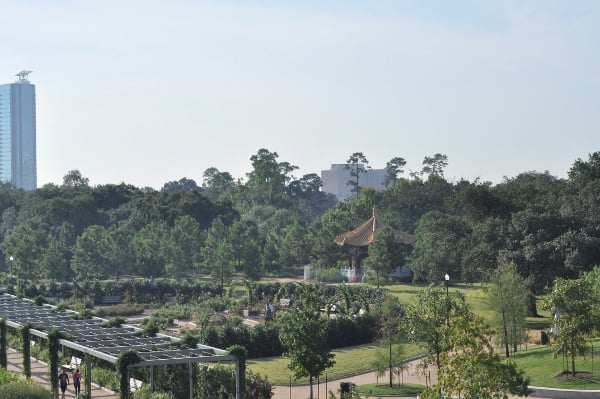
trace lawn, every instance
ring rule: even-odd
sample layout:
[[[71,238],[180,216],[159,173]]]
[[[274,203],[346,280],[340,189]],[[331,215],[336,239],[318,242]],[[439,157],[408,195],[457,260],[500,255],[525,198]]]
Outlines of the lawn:
[[[373,395],[402,396],[415,396],[421,393],[425,389],[425,385],[411,384],[406,383],[400,386],[394,384],[392,388],[385,384],[379,383],[381,384],[367,384],[361,385],[355,388],[354,391],[363,394]]]
[[[353,375],[370,370],[371,368],[370,364],[374,360],[376,352],[385,349],[376,344],[370,344],[334,350],[336,364],[331,368],[327,370],[326,378],[333,379]],[[288,359],[283,357],[269,357],[271,358],[252,359],[248,360],[247,367],[253,371],[267,377],[270,382],[274,384],[286,384],[290,382],[290,378],[292,378],[292,383],[307,383],[308,379],[295,380],[291,376],[291,372],[287,367]],[[403,346],[406,357],[411,357],[420,353],[420,349],[416,345],[408,344]]]
[[[526,375],[531,378],[531,385],[555,388],[596,390],[600,388],[600,379],[596,376],[592,378],[583,379],[563,378],[557,378],[564,370],[571,369],[571,363],[561,355],[553,356],[552,348],[549,344],[544,346],[535,346],[528,349],[520,351],[513,359],[517,364],[518,368],[524,370]],[[592,343],[589,344],[590,351],[586,357],[577,357],[575,364],[577,372],[590,372],[600,374],[600,339],[594,339],[593,343],[594,352],[591,351]]]
[[[600,378],[595,378],[574,380],[555,378],[567,368],[567,362],[563,360],[562,356],[553,357],[551,346],[528,345],[526,349],[521,349],[513,359],[531,380],[531,385],[559,388],[574,389],[600,389]],[[370,344],[334,350],[336,363],[334,367],[328,370],[326,377],[332,379],[361,373],[372,369],[371,363],[375,357],[375,353],[382,348],[376,344]],[[248,367],[253,371],[267,377],[272,384],[307,383],[307,380],[294,380],[287,366],[288,360],[282,357],[254,359],[248,361]],[[460,292],[465,295],[467,301],[475,313],[481,315],[488,322],[493,321],[493,314],[488,308],[486,301],[485,286],[480,284],[467,285],[458,283],[450,285],[449,290],[450,296],[454,292]],[[600,367],[600,339],[594,341],[594,352],[589,354],[586,358],[580,357],[576,358],[576,368],[581,371],[596,372]],[[425,286],[406,284],[386,286],[390,293],[397,296],[404,302],[409,302],[416,293],[425,288]],[[546,329],[550,326],[552,319],[546,314],[542,313],[543,317],[526,319],[530,328],[541,329]],[[403,345],[405,349],[405,356],[408,358],[419,354],[420,350],[416,345]],[[535,331],[531,336],[538,337],[539,333]]]

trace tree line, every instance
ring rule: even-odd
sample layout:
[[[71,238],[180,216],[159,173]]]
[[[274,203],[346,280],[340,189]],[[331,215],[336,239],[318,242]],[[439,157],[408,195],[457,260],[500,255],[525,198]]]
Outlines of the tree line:
[[[441,282],[446,272],[454,280],[473,282],[489,279],[501,264],[514,264],[532,294],[540,294],[556,277],[573,278],[592,268],[600,257],[600,152],[591,153],[588,159],[574,162],[565,180],[544,172],[525,172],[496,184],[474,180],[447,181],[443,173],[449,159],[442,154],[424,158],[422,171],[404,176],[404,158],[396,157],[386,164],[386,188],[382,190],[362,187],[359,163],[367,163],[363,153],[352,153],[348,163],[353,172],[351,183],[357,195],[342,202],[321,191],[322,181],[316,173],[294,178],[295,165],[280,160],[276,152],[261,148],[251,159],[253,170],[243,179],[235,179],[228,173],[211,167],[205,171],[200,185],[188,178],[166,183],[160,190],[136,187],[125,183],[92,186],[77,170],[67,173],[61,185],[49,184],[32,191],[23,191],[6,184],[0,185],[0,245],[7,274],[22,282],[40,278],[55,280],[89,280],[130,274],[159,277],[180,277],[192,270],[211,275],[223,285],[237,272],[251,278],[288,275],[309,262],[318,269],[337,268],[348,263],[348,254],[332,241],[335,236],[353,229],[371,216],[373,207],[387,227],[377,233],[364,265],[382,279],[396,266],[411,265],[416,281]],[[402,232],[414,235],[415,245],[403,244]]]

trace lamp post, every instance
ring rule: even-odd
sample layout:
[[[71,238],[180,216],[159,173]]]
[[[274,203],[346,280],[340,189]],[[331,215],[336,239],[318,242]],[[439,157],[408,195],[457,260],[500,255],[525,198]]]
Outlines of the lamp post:
[[[445,281],[446,289],[446,294],[448,297],[448,290],[450,277],[448,273],[446,273],[444,277]]]
[[[9,257],[9,272],[10,278],[12,281],[13,273],[13,263],[14,259],[12,255],[10,256]]]
[[[448,273],[446,273],[444,277],[446,288],[446,323],[448,327],[449,325],[449,315],[450,311],[449,296],[448,287],[449,289],[449,283],[450,277]]]

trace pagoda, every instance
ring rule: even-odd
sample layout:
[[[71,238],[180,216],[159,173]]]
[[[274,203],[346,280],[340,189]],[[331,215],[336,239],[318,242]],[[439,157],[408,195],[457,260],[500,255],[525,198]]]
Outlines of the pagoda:
[[[373,208],[373,212],[372,217],[353,230],[347,232],[335,237],[334,242],[338,245],[346,249],[349,255],[349,267],[350,271],[349,281],[356,281],[356,278],[361,276],[361,258],[368,254],[368,246],[373,241],[376,231],[384,226]],[[401,231],[398,235],[399,240],[406,244],[412,245],[415,241],[414,236]]]

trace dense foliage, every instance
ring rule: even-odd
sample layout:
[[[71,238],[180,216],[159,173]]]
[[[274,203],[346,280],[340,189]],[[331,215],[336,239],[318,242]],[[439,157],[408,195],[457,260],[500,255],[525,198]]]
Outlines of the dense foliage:
[[[486,280],[502,264],[514,264],[530,292],[540,295],[556,277],[573,278],[592,268],[600,258],[600,152],[591,153],[588,160],[576,159],[565,180],[546,173],[526,172],[494,185],[488,182],[460,180],[452,183],[443,176],[449,160],[442,154],[425,157],[423,170],[403,177],[404,158],[396,157],[387,164],[386,189],[377,191],[363,186],[357,163],[367,164],[365,155],[357,152],[350,157],[355,168],[352,183],[354,195],[341,203],[321,191],[322,180],[314,173],[295,178],[292,174],[298,167],[279,160],[277,152],[261,149],[250,158],[253,168],[246,181],[233,179],[229,173],[212,168],[204,172],[201,186],[188,178],[166,183],[160,191],[123,184],[91,185],[78,171],[67,172],[62,185],[49,184],[32,191],[23,191],[6,184],[0,185],[0,244],[2,260],[14,291],[26,290],[31,280],[41,278],[51,281],[68,281],[77,296],[96,280],[130,274],[147,277],[148,281],[158,277],[180,278],[193,272],[212,276],[221,294],[235,274],[252,278],[290,275],[308,263],[323,269],[347,265],[347,252],[333,243],[335,236],[354,228],[371,216],[373,207],[387,227],[376,240],[365,265],[375,273],[377,283],[395,266],[411,265],[417,281],[440,282],[446,272],[454,279],[468,282]],[[408,232],[416,237],[414,246],[402,244],[400,232]],[[148,300],[161,299],[148,288]],[[33,298],[38,292],[24,292]]]

